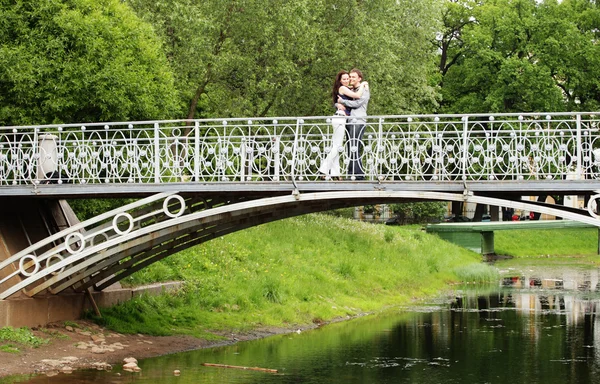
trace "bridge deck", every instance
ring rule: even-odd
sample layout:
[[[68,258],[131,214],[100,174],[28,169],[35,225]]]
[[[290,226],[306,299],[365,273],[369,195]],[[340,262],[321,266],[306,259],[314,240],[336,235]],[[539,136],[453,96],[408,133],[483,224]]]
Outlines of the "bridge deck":
[[[28,184],[0,187],[0,197],[30,197],[34,196],[54,198],[148,196],[163,192],[177,192],[185,194],[206,195],[222,194],[246,196],[252,195],[261,196],[274,196],[292,193],[297,188],[299,193],[341,191],[424,191],[458,193],[470,192],[482,195],[509,197],[532,196],[548,194],[573,195],[596,194],[600,189],[600,180],[561,180],[493,181],[489,180],[464,182],[460,181],[367,181],[297,181],[294,185],[292,181],[212,182],[142,183],[107,184],[57,184],[35,185]]]

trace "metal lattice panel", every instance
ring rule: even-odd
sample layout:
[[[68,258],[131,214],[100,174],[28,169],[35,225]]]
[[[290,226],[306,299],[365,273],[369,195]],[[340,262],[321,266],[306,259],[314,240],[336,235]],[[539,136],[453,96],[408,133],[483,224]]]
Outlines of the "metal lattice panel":
[[[539,115],[531,114],[410,116],[369,117],[364,131],[362,147],[331,148],[332,126],[330,118],[322,117],[139,122],[29,127],[0,127],[0,186],[46,183],[100,184],[197,182],[319,180],[318,167],[330,151],[340,151],[341,169],[347,168],[350,153],[359,153],[367,177],[372,180],[436,181],[517,180],[550,180],[570,178],[598,178],[600,171],[599,115],[595,113],[551,113]]]

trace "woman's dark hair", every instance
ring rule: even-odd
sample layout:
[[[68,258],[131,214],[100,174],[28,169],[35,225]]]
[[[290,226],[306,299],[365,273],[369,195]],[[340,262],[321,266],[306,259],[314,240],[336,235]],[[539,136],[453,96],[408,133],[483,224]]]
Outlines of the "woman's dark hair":
[[[337,102],[338,98],[338,93],[339,89],[341,86],[341,78],[344,74],[348,74],[348,72],[344,70],[340,70],[336,76],[333,87],[332,94],[332,98],[334,106]]]

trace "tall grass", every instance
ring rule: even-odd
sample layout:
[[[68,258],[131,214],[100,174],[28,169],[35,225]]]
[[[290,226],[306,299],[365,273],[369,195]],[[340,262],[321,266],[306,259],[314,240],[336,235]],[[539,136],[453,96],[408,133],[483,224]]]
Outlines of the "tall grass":
[[[183,280],[183,288],[175,294],[152,297],[142,297],[103,311],[103,323],[122,332],[141,332],[160,335],[178,333],[187,333],[206,337],[208,330],[246,330],[262,326],[282,326],[315,322],[364,312],[375,311],[387,306],[406,303],[416,298],[434,294],[445,287],[448,282],[484,280],[490,278],[491,267],[468,268],[473,265],[480,265],[480,255],[445,242],[435,236],[424,233],[420,227],[392,227],[364,223],[324,214],[314,214],[262,225],[222,237],[172,256],[141,271],[129,278],[126,283],[135,285],[168,280]]]

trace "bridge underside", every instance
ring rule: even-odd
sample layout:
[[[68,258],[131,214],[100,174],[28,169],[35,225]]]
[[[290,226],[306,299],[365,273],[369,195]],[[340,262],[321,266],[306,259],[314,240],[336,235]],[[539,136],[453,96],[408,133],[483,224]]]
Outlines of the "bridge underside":
[[[179,190],[153,194],[154,186],[148,185],[142,193],[139,184],[131,194],[126,186],[118,185],[119,192],[107,187],[92,196],[116,195],[144,197],[135,202],[82,223],[77,222],[65,201],[55,199],[54,188],[60,188],[64,197],[64,186],[38,186],[35,197],[13,197],[10,204],[3,204],[0,222],[0,235],[2,242],[0,252],[0,299],[46,295],[69,291],[83,292],[88,289],[102,290],[141,269],[170,255],[220,236],[264,223],[304,214],[346,207],[382,203],[398,203],[410,201],[442,201],[465,202],[513,208],[548,214],[599,226],[600,222],[593,212],[521,200],[522,195],[572,194],[595,195],[595,186],[590,187],[589,181],[580,185],[576,182],[548,188],[553,182],[540,182],[540,187],[528,181],[526,189],[520,182],[502,182],[493,189],[489,181],[481,184],[475,183],[438,184],[425,182],[389,183],[355,182],[305,183],[269,183],[261,190],[254,184],[248,188],[242,183],[229,183],[218,186],[192,183],[179,185]],[[83,186],[69,186],[71,197],[90,197],[90,190]],[[246,190],[252,188],[253,194]]]

